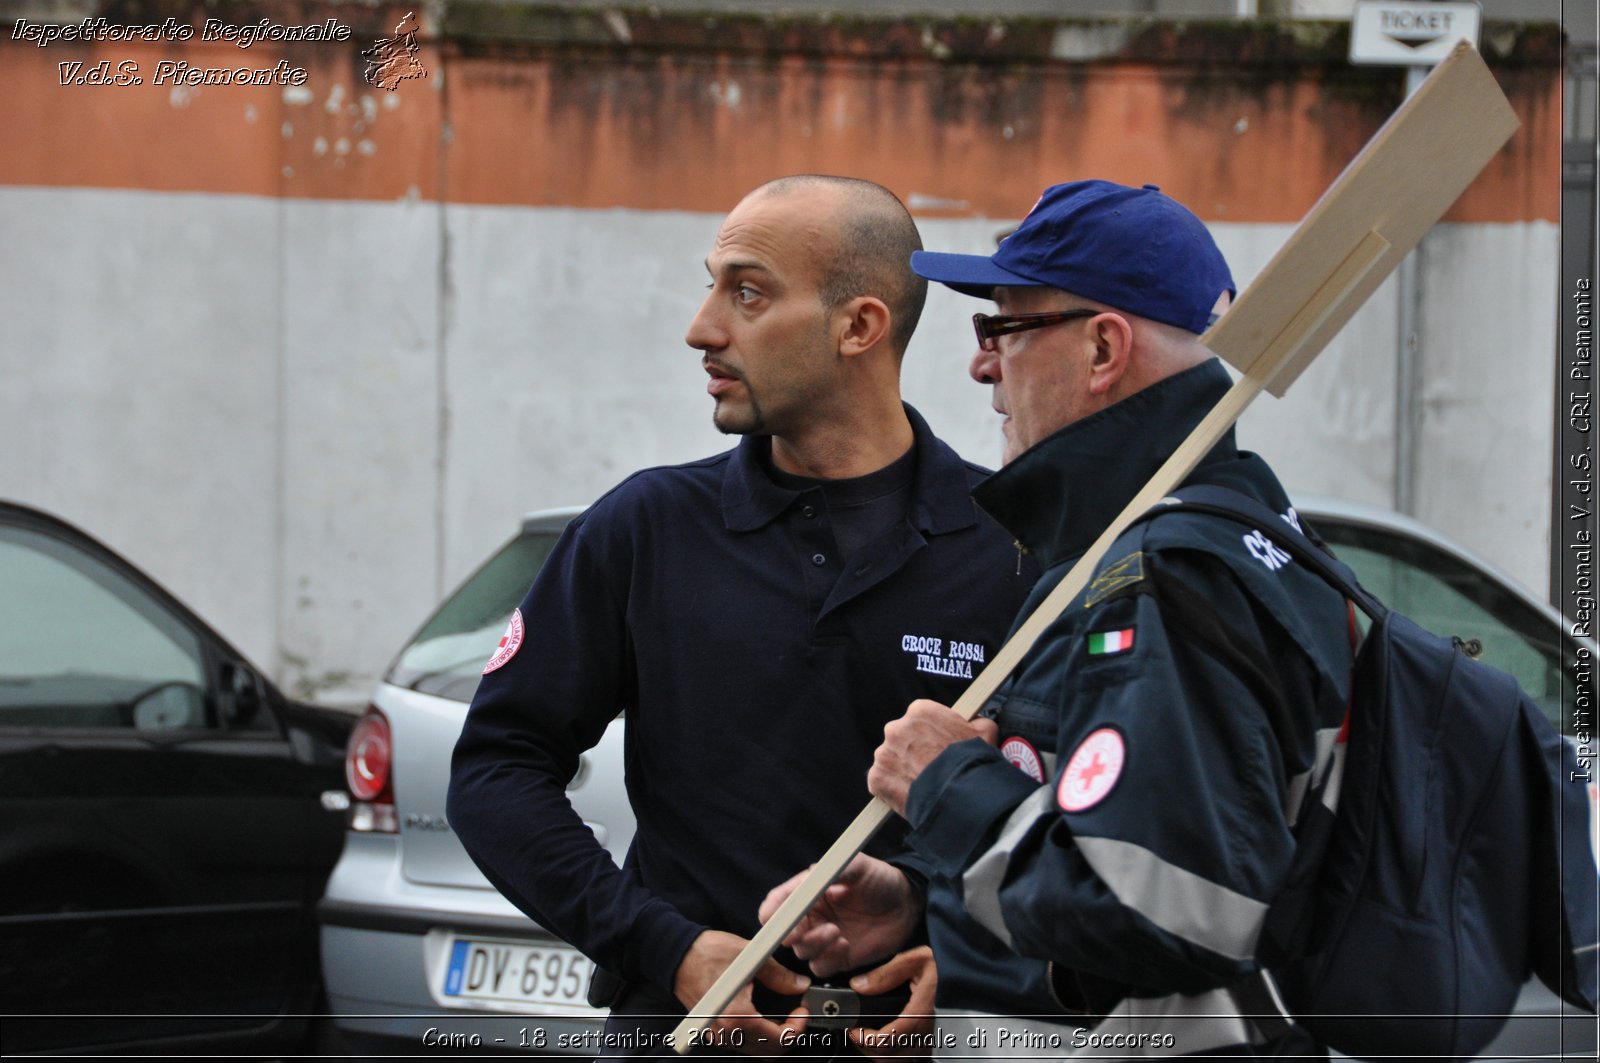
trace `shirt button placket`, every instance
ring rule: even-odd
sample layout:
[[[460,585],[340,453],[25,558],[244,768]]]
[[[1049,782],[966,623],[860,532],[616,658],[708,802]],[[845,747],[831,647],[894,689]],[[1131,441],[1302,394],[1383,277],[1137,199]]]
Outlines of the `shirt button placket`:
[[[799,548],[806,596],[813,620],[819,617],[823,605],[833,590],[838,571],[828,562],[835,551],[830,529],[826,504],[819,489],[813,489],[790,511],[789,518]]]

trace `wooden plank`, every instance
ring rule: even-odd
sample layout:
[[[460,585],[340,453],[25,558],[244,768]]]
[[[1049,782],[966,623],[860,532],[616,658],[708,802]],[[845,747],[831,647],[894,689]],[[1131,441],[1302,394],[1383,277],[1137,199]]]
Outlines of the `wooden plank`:
[[[1505,143],[1518,124],[1493,78],[1473,48],[1464,42],[1391,118],[1314,207],[1272,262],[1203,339],[1243,374],[976,677],[952,708],[969,721],[1089,580],[1100,558],[1131,521],[1173,491],[1222,437],[1262,389],[1281,394]],[[872,800],[670,1035],[675,1053],[685,1053],[693,1037],[708,1028],[893,812],[881,799]]]
[[[1303,338],[1288,365],[1274,375],[1268,389],[1279,397],[1459,196],[1518,127],[1518,120],[1480,55],[1464,41],[1383,126],[1317,202],[1294,233],[1235,304],[1205,336],[1206,344],[1243,374],[1268,350],[1269,341],[1284,335],[1292,317],[1367,232],[1375,231],[1390,244],[1385,258],[1348,300]]]

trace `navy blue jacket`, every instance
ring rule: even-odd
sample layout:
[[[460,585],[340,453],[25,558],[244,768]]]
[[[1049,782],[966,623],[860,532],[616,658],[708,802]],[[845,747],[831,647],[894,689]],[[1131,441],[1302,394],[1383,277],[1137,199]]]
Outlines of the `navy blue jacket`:
[[[1038,641],[994,700],[1002,746],[962,742],[934,761],[911,788],[907,809],[917,850],[931,861],[930,933],[939,964],[941,1025],[947,1012],[1052,1015],[1065,1024],[1094,1023],[1099,1036],[1164,1032],[1150,1017],[1178,1012],[1220,1016],[1172,1026],[1175,1043],[1108,1040],[1084,1049],[1140,1047],[1169,1054],[1263,1045],[1256,1033],[1229,1019],[1228,987],[1254,970],[1253,944],[1294,852],[1288,817],[1320,742],[1331,742],[1344,713],[1351,658],[1347,608],[1320,577],[1284,562],[1232,522],[1185,513],[1134,526],[1107,552],[1094,578]],[[1027,617],[1229,386],[1220,363],[1209,362],[1162,382],[1041,442],[982,485],[974,497],[1036,554],[1046,572],[1021,614]],[[1288,500],[1264,461],[1236,449],[1231,431],[1187,481],[1226,485],[1292,516]]]
[[[959,459],[908,406],[918,455],[909,519],[844,560],[836,552],[822,489],[781,489],[763,470],[770,441],[750,436],[732,451],[687,465],[643,471],[622,482],[568,527],[521,607],[527,634],[517,655],[482,680],[455,751],[448,807],[449,821],[490,881],[519,908],[612,971],[670,995],[674,973],[693,938],[707,927],[753,936],[759,903],[771,888],[814,862],[870,799],[864,777],[885,725],[920,696],[953,702],[994,651],[1036,574],[1007,535],[969,498],[984,471]],[[621,871],[571,809],[564,792],[579,759],[619,712],[626,712],[626,783],[638,828]],[[906,854],[898,820],[873,843],[876,855]]]

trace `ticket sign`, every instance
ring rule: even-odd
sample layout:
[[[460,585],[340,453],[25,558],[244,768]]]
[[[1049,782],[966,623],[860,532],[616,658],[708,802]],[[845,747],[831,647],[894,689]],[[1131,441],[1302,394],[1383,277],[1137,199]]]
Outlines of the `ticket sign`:
[[[1482,11],[1477,3],[1377,2],[1357,0],[1352,17],[1349,60],[1353,64],[1380,65],[1436,65],[1447,57],[1457,42],[1464,39],[1477,48]]]

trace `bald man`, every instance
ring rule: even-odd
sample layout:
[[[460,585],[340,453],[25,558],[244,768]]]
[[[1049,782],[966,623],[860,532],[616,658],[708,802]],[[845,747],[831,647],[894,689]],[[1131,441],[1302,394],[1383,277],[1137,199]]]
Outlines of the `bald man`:
[[[685,338],[701,355],[717,429],[743,437],[735,449],[685,465],[647,469],[624,480],[570,525],[511,623],[512,638],[486,669],[454,755],[449,821],[490,881],[513,903],[620,979],[601,1056],[665,1055],[664,1039],[759,927],[757,909],[767,890],[822,854],[869,798],[864,777],[884,725],[914,698],[953,699],[994,651],[1035,576],[1007,536],[968,496],[985,472],[959,458],[900,397],[900,367],[927,290],[906,264],[921,241],[900,200],[868,181],[799,175],[756,188],[726,218],[705,261],[710,289]],[[620,711],[627,719],[627,787],[638,829],[623,868],[615,866],[564,796],[582,755]],[[756,1000],[747,989],[718,1027],[722,1050],[767,1055],[795,1046],[819,1049],[799,996],[808,986],[803,963],[785,951],[759,974]],[[898,830],[885,831],[871,850],[920,885],[927,877]],[[860,1001],[868,1027],[893,1019],[901,1005]],[[834,1030],[822,1042],[827,1052],[847,1044]],[[603,354],[591,378],[603,388]]]

